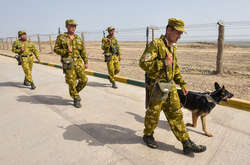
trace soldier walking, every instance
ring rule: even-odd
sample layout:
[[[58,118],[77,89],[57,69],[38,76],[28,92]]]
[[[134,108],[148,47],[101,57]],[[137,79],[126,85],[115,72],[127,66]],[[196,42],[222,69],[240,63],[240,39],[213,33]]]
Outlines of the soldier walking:
[[[179,67],[177,61],[176,49],[177,49],[176,43],[181,36],[185,32],[184,25],[184,21],[180,19],[170,18],[167,25],[166,30],[166,34],[161,36],[159,39],[155,39],[148,45],[140,59],[140,67],[146,72],[148,79],[146,82],[148,82],[149,102],[146,112],[144,126],[145,124],[144,134],[143,139],[147,146],[153,148],[158,148],[158,145],[153,137],[154,131],[158,123],[160,115],[162,109],[167,119],[172,131],[177,139],[183,144],[183,150],[185,154],[195,152],[197,153],[206,151],[206,146],[201,145],[197,145],[192,141],[191,141],[186,129],[183,119],[183,114],[181,110],[181,106],[176,87],[176,84],[181,85],[180,86],[185,96],[188,92],[186,85],[186,82],[182,78]]]
[[[21,65],[25,74],[24,83],[25,86],[31,86],[31,89],[35,89],[36,87],[32,79],[32,69],[34,61],[34,59],[33,55],[35,55],[35,56],[39,63],[40,63],[39,55],[38,51],[35,47],[34,43],[30,42],[32,41],[27,40],[27,35],[25,31],[18,31],[18,37],[19,39],[15,41],[14,42],[12,46],[12,51],[17,54],[16,58],[18,61],[19,65]]]
[[[120,63],[121,57],[120,46],[119,46],[117,38],[114,37],[115,32],[115,28],[111,26],[112,27],[108,27],[107,32],[108,30],[108,36],[104,37],[102,40],[102,45],[101,47],[104,52],[105,60],[106,63],[107,61],[107,66],[109,75],[109,79],[112,85],[112,88],[117,88],[117,86],[115,82],[115,75],[117,75],[120,71]]]
[[[66,82],[69,86],[69,92],[74,101],[74,105],[76,108],[80,108],[81,106],[79,92],[86,86],[88,79],[84,70],[88,68],[88,60],[85,48],[82,40],[79,36],[75,34],[77,24],[74,20],[70,19],[69,19],[64,23],[66,24],[67,32],[58,36],[57,37],[56,42],[54,48],[54,52],[61,56],[61,61],[63,66],[63,70],[65,74],[65,78]],[[82,59],[84,61],[84,65],[82,61]]]

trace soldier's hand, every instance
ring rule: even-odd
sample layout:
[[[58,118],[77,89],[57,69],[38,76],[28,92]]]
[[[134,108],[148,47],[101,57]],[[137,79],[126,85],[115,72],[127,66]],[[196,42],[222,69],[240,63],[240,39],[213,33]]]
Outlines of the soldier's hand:
[[[24,48],[22,46],[21,51],[22,52],[24,52]]]
[[[88,64],[83,65],[85,66],[85,69],[88,69]]]
[[[186,96],[188,93],[188,89],[182,89],[183,94]]]
[[[108,43],[111,44],[112,43],[112,39],[108,39]]]
[[[68,52],[71,53],[72,53],[72,46],[69,46],[68,48]]]
[[[37,59],[38,63],[42,62],[40,60],[40,59]]]
[[[167,66],[172,65],[173,61],[173,57],[171,53],[170,53],[166,56],[165,61],[165,63]]]

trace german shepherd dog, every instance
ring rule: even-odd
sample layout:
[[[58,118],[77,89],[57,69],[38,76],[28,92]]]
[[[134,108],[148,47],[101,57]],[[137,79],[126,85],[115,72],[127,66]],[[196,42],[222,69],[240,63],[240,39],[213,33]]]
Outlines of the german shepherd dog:
[[[192,124],[187,122],[186,126],[194,127],[194,129],[197,125],[197,121],[199,117],[201,117],[202,125],[203,130],[206,136],[211,137],[212,137],[212,134],[207,131],[206,122],[206,115],[207,115],[213,110],[216,105],[223,101],[227,102],[228,100],[229,99],[233,97],[233,94],[226,90],[224,86],[220,87],[220,85],[216,82],[214,83],[215,89],[215,91],[211,92],[204,92],[202,93],[189,91],[187,95],[185,96],[180,89],[177,90],[182,106],[192,112]]]

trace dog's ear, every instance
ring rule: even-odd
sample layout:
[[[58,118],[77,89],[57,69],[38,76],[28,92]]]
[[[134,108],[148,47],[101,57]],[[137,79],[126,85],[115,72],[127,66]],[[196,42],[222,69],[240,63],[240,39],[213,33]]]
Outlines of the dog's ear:
[[[222,87],[223,90],[225,90],[224,84]]]
[[[216,90],[220,89],[221,88],[219,84],[216,82],[214,84]]]

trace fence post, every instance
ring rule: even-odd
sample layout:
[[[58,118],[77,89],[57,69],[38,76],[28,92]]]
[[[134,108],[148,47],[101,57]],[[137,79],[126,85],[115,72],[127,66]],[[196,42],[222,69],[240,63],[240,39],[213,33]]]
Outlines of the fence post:
[[[11,39],[10,37],[11,48],[13,44],[13,42],[12,37]]]
[[[49,38],[50,45],[51,51],[51,53],[54,54],[52,42],[52,35],[50,33]]]
[[[37,38],[38,44],[39,52],[42,52],[40,39],[40,35],[38,33]]]
[[[83,43],[84,47],[85,45],[85,43],[84,32],[81,32],[81,36]]]
[[[8,38],[6,38],[6,50],[8,50],[9,49]]]
[[[2,47],[3,51],[5,48],[4,43],[4,39],[2,39]]]
[[[154,39],[154,29],[152,29],[152,42]]]
[[[218,32],[218,41],[217,45],[218,45],[217,55],[216,68],[216,74],[220,74],[223,70],[223,60],[222,60],[224,45],[224,24],[221,22],[216,23],[219,25]]]
[[[1,49],[3,49],[3,46],[1,41],[0,50]],[[2,42],[2,39],[0,39],[1,40]]]

